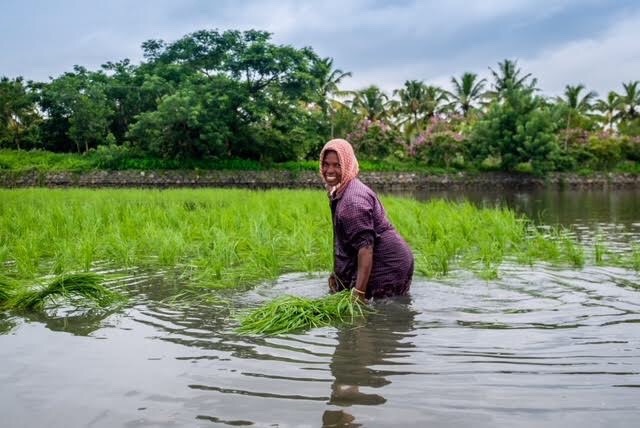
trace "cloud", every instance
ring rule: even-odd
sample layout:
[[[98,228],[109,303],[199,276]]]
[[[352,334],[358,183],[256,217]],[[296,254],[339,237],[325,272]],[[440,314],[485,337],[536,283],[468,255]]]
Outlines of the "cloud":
[[[525,58],[520,63],[524,71],[530,72],[537,77],[546,95],[560,95],[564,90],[565,85],[583,83],[590,90],[596,90],[600,97],[605,97],[607,92],[611,90],[621,91],[622,82],[640,80],[640,49],[638,49],[638,40],[640,40],[640,13],[636,13],[618,21],[607,31],[599,37],[576,40],[547,50],[532,58]]]

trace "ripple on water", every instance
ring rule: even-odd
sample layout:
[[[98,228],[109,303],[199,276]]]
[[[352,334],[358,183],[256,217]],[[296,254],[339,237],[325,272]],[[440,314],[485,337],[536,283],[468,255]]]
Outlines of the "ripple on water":
[[[410,298],[374,303],[377,313],[356,326],[316,329],[308,332],[274,337],[241,336],[235,333],[237,311],[286,294],[319,297],[327,291],[324,275],[283,275],[277,282],[228,296],[232,306],[172,305],[164,300],[173,284],[164,283],[161,274],[121,279],[135,297],[124,313],[109,315],[82,327],[84,320],[60,319],[57,324],[41,319],[0,318],[0,325],[12,325],[0,338],[1,383],[13,387],[0,393],[4,413],[11,426],[173,426],[244,425],[311,426],[354,423],[373,426],[434,424],[452,426],[540,425],[629,426],[637,421],[637,388],[640,384],[640,339],[636,325],[640,320],[639,273],[617,268],[560,269],[544,265],[532,267],[504,265],[499,279],[487,282],[461,271],[443,280],[415,279]]]

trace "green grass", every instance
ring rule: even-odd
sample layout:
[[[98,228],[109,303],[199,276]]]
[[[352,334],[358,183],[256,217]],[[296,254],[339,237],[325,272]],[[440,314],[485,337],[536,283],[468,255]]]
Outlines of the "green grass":
[[[85,156],[76,154],[60,153],[55,153],[41,150],[21,151],[16,150],[0,149],[0,171],[5,170],[18,171],[16,172],[33,170],[42,172],[51,171],[87,171],[94,168],[92,161]]]
[[[351,324],[373,310],[353,297],[350,291],[346,290],[332,295],[315,299],[293,296],[284,296],[269,302],[251,311],[240,318],[240,325],[237,329],[239,333],[249,334],[274,335],[295,332],[300,332],[314,328],[328,326],[334,326],[344,324]]]
[[[97,170],[210,170],[245,171],[282,170],[289,171],[318,171],[318,160],[311,160],[291,161],[278,163],[267,161],[262,162],[244,159],[229,159],[225,160],[211,159],[167,159],[155,158],[140,154],[134,150],[123,146],[112,146],[90,151],[86,154],[68,153],[55,153],[42,150],[21,151],[8,149],[0,149],[0,170],[20,172],[29,171],[47,172],[64,171],[79,172]],[[373,161],[362,160],[360,164],[362,171],[407,171],[428,173],[436,175],[458,171],[451,169],[428,167],[420,163],[413,161],[387,160],[383,161]]]

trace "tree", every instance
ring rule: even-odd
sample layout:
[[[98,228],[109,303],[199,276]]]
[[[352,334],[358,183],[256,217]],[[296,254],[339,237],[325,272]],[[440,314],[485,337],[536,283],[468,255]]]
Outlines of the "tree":
[[[351,102],[351,107],[361,119],[365,119],[373,122],[379,120],[387,118],[389,111],[388,109],[390,105],[388,96],[375,85],[370,86],[357,92],[352,93],[354,97]]]
[[[33,144],[37,133],[37,125],[40,119],[36,109],[34,96],[25,85],[22,77],[11,79],[3,76],[0,80],[0,146],[12,147],[19,150],[27,144]]]
[[[506,91],[513,89],[514,90],[524,89],[535,90],[537,83],[537,79],[531,77],[531,73],[528,73],[521,77],[521,70],[517,65],[517,61],[506,59],[502,62],[498,62],[498,70],[496,71],[489,67],[490,70],[494,79],[494,83],[493,86],[494,90],[492,95],[497,98],[502,98]]]
[[[485,116],[477,122],[470,137],[469,145],[470,153],[477,163],[482,163],[491,157],[499,159],[501,168],[507,171],[517,171],[527,165],[534,172],[541,173],[555,169],[555,159],[558,154],[557,138],[555,133],[557,129],[550,107],[545,104],[541,97],[533,96],[533,89],[508,87],[502,94],[503,98],[501,102],[495,101],[491,104]]]
[[[330,130],[329,137],[334,138],[334,117],[337,109],[344,107],[344,104],[334,97],[344,96],[348,93],[340,90],[338,85],[346,78],[352,76],[352,72],[344,72],[340,69],[333,69],[333,58],[323,58],[314,62],[310,73],[318,80],[318,86],[316,92],[319,105],[325,120],[330,123]]]
[[[639,114],[638,110],[640,107],[640,89],[639,87],[640,81],[631,81],[627,83],[623,83],[624,93],[621,94],[620,99],[622,110],[622,120],[632,120],[638,118]]]
[[[394,95],[400,99],[392,102],[394,112],[400,119],[399,124],[404,130],[408,140],[413,135],[421,131],[425,125],[425,121],[427,106],[427,86],[421,81],[412,80],[404,82],[404,87],[394,91]]]
[[[213,30],[192,33],[172,43],[160,41],[149,41],[144,44],[145,56],[151,59],[150,70],[167,71],[179,71],[178,80],[173,80],[162,74],[163,81],[174,82],[177,92],[185,85],[191,88],[194,84],[205,85],[199,90],[204,90],[207,80],[217,85],[225,79],[224,87],[230,91],[225,98],[224,93],[214,92],[214,98],[219,97],[221,103],[229,114],[223,114],[217,121],[223,134],[229,131],[229,137],[225,140],[227,156],[271,157],[270,153],[256,153],[256,148],[261,142],[256,140],[265,136],[282,135],[278,138],[280,142],[290,132],[301,130],[294,121],[282,120],[284,114],[293,114],[291,109],[304,109],[303,104],[317,100],[318,81],[312,75],[312,68],[319,58],[310,48],[296,49],[290,46],[275,45],[269,42],[270,33],[253,30],[243,32],[235,31],[220,32]],[[200,100],[199,105],[213,113],[223,113],[213,104]],[[190,98],[187,94],[182,94],[171,102]],[[137,127],[132,135],[141,136],[141,128]],[[271,127],[271,120],[278,120],[278,127]],[[296,111],[294,115],[302,120],[308,120]],[[160,123],[148,117],[150,125]],[[197,117],[211,117],[211,114],[201,115],[197,113]],[[263,147],[275,147],[271,143]],[[279,132],[270,132],[277,128]]]
[[[601,113],[600,119],[603,123],[606,130],[613,130],[614,124],[619,118],[619,114],[622,103],[619,94],[613,91],[609,91],[606,99],[598,99],[594,105],[595,110]]]
[[[230,79],[221,76],[205,83],[195,81],[190,84],[184,84],[173,93],[162,98],[156,110],[140,114],[137,121],[131,126],[127,136],[141,150],[154,156],[170,159],[198,158],[206,156],[224,158],[228,157],[229,143],[232,137],[232,131],[230,127],[234,113],[230,107],[234,104],[233,95],[237,89],[236,84]]]
[[[577,85],[566,85],[563,98],[558,96],[556,100],[561,107],[566,118],[565,131],[575,127],[586,128],[590,127],[585,122],[587,113],[592,109],[591,103],[597,96],[597,92],[590,91],[581,96],[581,93],[586,89],[582,83]],[[565,132],[567,138],[565,138],[564,149],[567,150],[568,141],[568,132]]]
[[[68,72],[46,84],[37,85],[40,105],[45,114],[45,119],[43,125],[43,137],[49,149],[64,151],[71,151],[75,148],[77,152],[86,151],[106,141],[113,112],[113,107],[108,100],[105,92],[107,77],[103,72],[89,72],[83,67],[75,66],[73,72]],[[71,141],[75,146],[69,145]]]
[[[455,77],[450,78],[453,85],[453,92],[447,92],[448,96],[457,107],[459,107],[464,117],[467,117],[468,113],[474,106],[473,104],[483,96],[483,91],[486,83],[486,79],[477,80],[477,74],[468,72],[464,72],[459,82]]]

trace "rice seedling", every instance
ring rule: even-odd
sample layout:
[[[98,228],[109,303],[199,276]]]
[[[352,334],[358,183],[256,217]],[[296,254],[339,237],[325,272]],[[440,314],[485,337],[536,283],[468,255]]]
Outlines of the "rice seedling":
[[[0,255],[8,275],[23,280],[68,272],[87,271],[97,263],[106,263],[115,268],[128,267],[183,272],[187,280],[211,288],[248,287],[289,272],[317,272],[330,270],[332,253],[330,214],[323,191],[295,190],[256,191],[229,189],[125,190],[87,190],[16,189],[0,191]],[[442,276],[461,267],[474,271],[495,270],[504,260],[513,259],[530,264],[541,261],[579,265],[584,263],[582,247],[571,238],[564,244],[560,232],[536,230],[529,221],[506,209],[477,207],[469,203],[452,203],[440,200],[425,202],[384,196],[383,202],[395,226],[408,241],[416,256],[416,271],[427,276]],[[634,257],[625,255],[619,262],[633,267]]]
[[[12,279],[2,275],[0,275],[0,307],[6,302],[13,297],[18,287],[18,283]]]
[[[374,310],[353,297],[349,289],[322,298],[312,299],[295,296],[284,296],[267,303],[253,310],[240,318],[240,325],[237,330],[240,334],[250,334],[273,335],[303,331],[314,328],[326,326],[331,326],[348,323],[352,323]]]
[[[79,301],[102,308],[110,306],[122,300],[122,296],[108,289],[102,285],[103,279],[101,276],[94,273],[77,273],[75,274],[68,274],[60,276],[51,281],[48,285],[31,289],[19,291],[7,301],[6,305],[8,309],[25,310],[40,310],[44,309],[47,303],[59,301],[70,302],[74,302]]]

